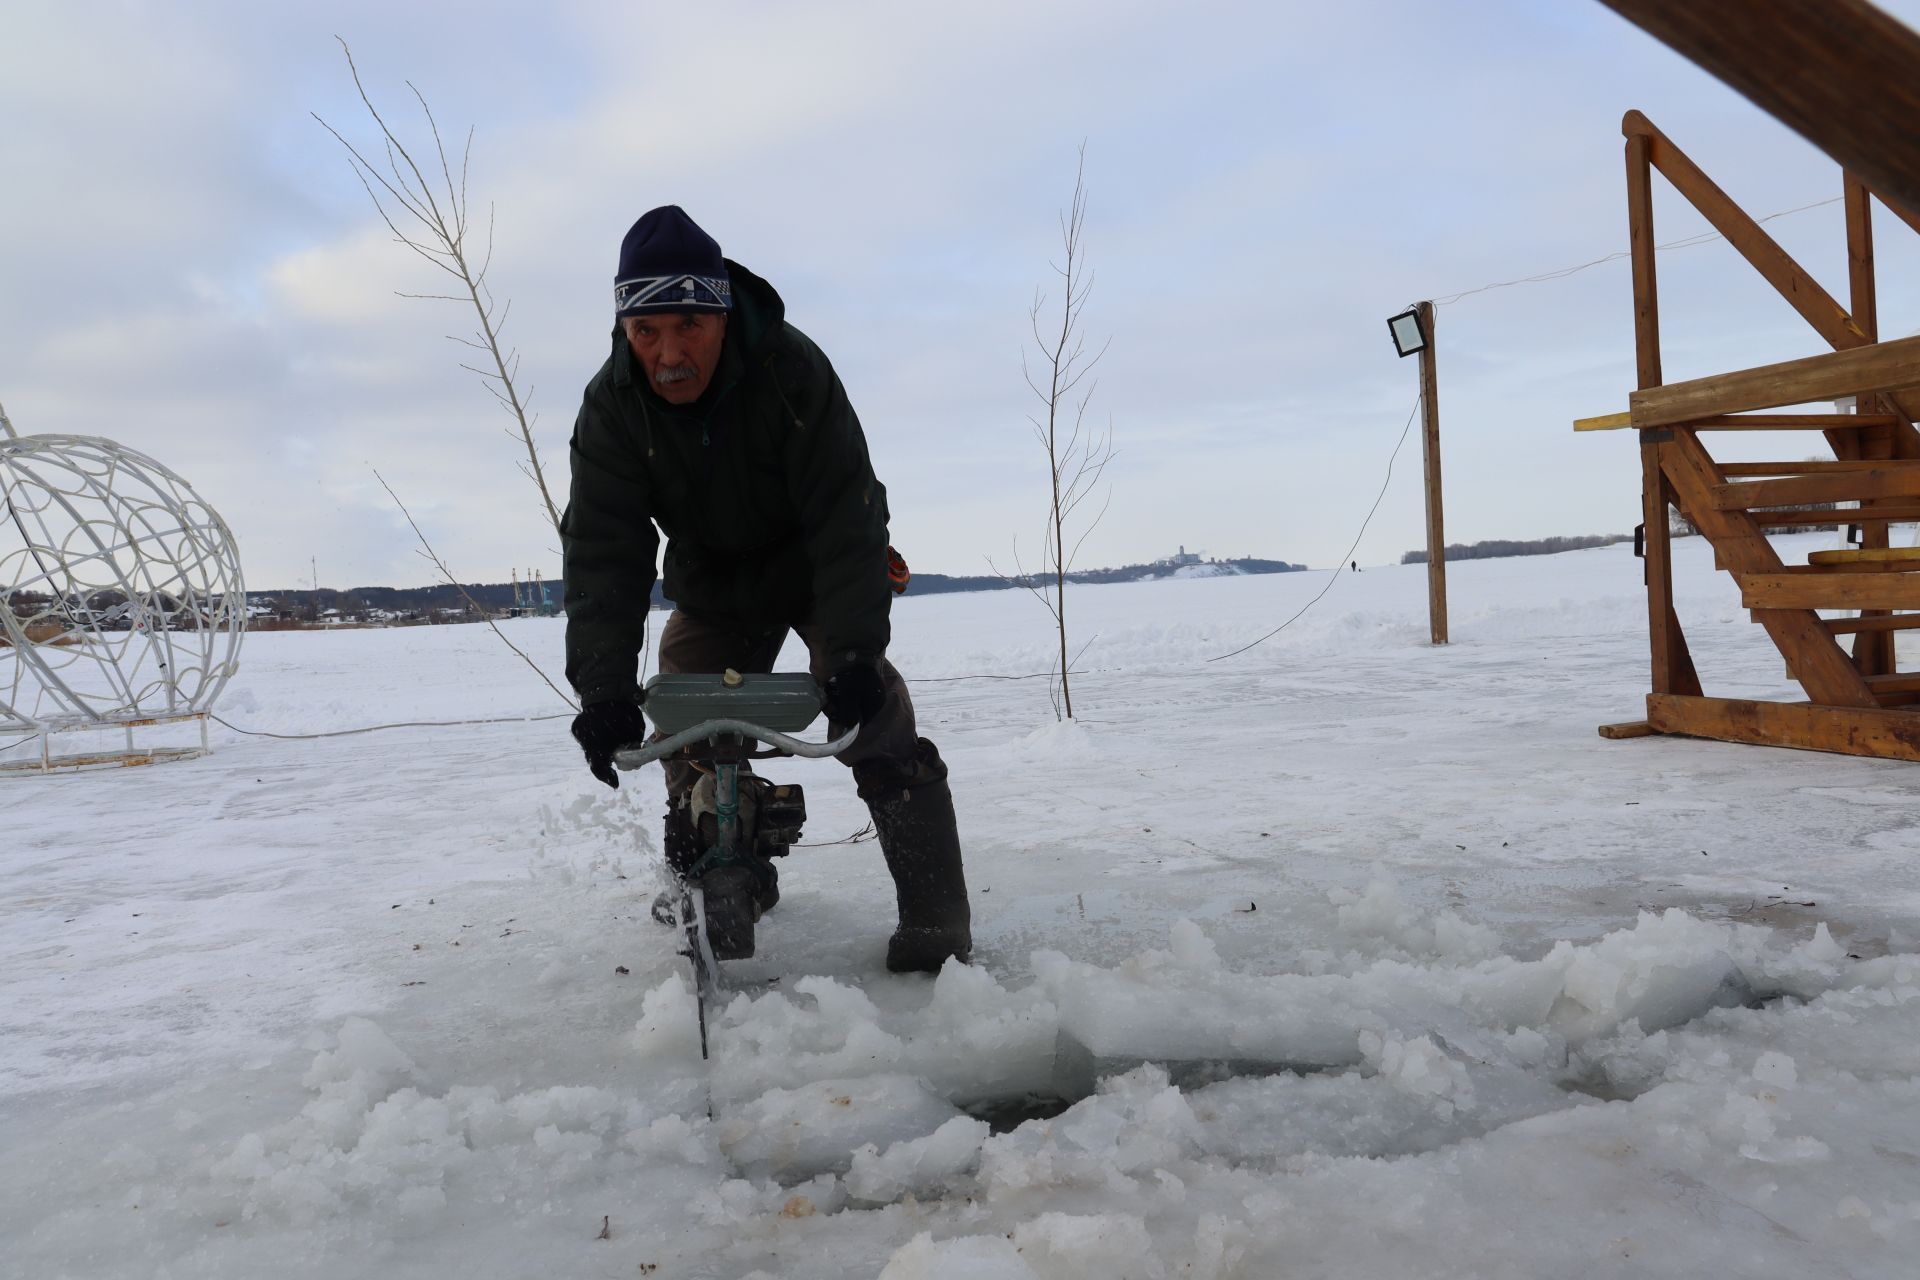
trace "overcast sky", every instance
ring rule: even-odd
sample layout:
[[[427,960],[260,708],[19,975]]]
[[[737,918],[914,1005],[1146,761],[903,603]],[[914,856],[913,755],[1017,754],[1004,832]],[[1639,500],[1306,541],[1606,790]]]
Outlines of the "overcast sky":
[[[1035,287],[1048,285],[1079,143],[1086,144],[1089,335],[1112,341],[1090,411],[1114,428],[1111,509],[1081,553],[1087,567],[1190,551],[1333,564],[1357,532],[1416,396],[1416,363],[1394,358],[1383,320],[1407,303],[1599,258],[1626,245],[1619,117],[1640,107],[1756,216],[1838,196],[1837,167],[1759,111],[1591,0],[1354,0],[1344,3],[596,4],[392,4],[8,4],[0,73],[0,399],[22,433],[104,434],[155,456],[192,481],[237,531],[250,587],[342,586],[428,582],[411,534],[371,473],[382,470],[463,580],[503,580],[512,567],[557,571],[558,553],[497,408],[444,335],[471,329],[469,313],[394,295],[437,283],[383,228],[316,111],[358,142],[373,136],[333,36],[349,41],[374,100],[412,136],[411,79],[452,134],[474,126],[469,195],[496,215],[493,283],[510,313],[550,475],[564,489],[567,437],[582,387],[606,355],[618,241],[645,208],[680,203],[738,260],[770,280],[843,375],[891,499],[894,539],[919,571],[976,573],[1038,543],[1047,490],[1020,364]],[[1620,261],[1556,282],[1476,294],[1441,308],[1438,327],[1449,540],[1627,531],[1638,521],[1637,452],[1625,435],[1573,436],[1572,418],[1622,410],[1633,379],[1629,273]],[[1669,380],[1815,353],[1822,344],[1723,243],[1662,254],[1663,329]],[[1417,434],[1357,555],[1377,564],[1423,543]],[[1920,239],[1880,214],[1882,332],[1920,329]],[[1844,301],[1843,224],[1837,203],[1768,225]],[[1663,242],[1704,227],[1663,188],[1655,206]],[[1884,6],[1913,24],[1920,0]]]

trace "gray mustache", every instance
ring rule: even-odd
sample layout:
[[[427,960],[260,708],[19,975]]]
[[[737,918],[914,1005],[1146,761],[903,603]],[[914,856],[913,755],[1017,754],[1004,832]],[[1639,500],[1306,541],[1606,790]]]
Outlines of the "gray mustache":
[[[695,370],[690,364],[674,367],[662,367],[656,372],[655,380],[658,385],[666,385],[694,378],[696,374]]]

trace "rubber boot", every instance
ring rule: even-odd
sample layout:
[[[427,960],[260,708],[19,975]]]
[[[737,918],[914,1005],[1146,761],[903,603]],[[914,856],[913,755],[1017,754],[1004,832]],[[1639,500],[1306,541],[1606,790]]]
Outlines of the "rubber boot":
[[[887,968],[894,972],[937,972],[950,956],[966,962],[971,954],[970,909],[947,771],[932,743],[919,739],[914,774],[861,778],[860,792],[867,801],[885,860],[896,886],[899,923],[888,943]]]

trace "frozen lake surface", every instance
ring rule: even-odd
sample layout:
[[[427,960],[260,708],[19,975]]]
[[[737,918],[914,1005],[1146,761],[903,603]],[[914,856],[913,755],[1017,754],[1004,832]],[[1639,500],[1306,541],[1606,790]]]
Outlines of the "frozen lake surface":
[[[1640,717],[1647,669],[1640,563],[1623,547],[1451,565],[1453,646],[1427,646],[1423,567],[1349,573],[1293,628],[1238,659],[1205,662],[1273,628],[1325,585],[1324,573],[1073,588],[1079,724],[1056,725],[1043,680],[961,679],[1047,671],[1052,638],[1040,607],[1022,591],[902,599],[893,654],[951,768],[973,895],[978,964],[925,980],[883,972],[892,889],[871,841],[796,849],[754,959],[728,966],[739,992],[714,1018],[712,1064],[702,1066],[683,963],[646,906],[661,884],[658,775],[630,775],[617,795],[590,780],[560,719],[288,741],[215,730],[215,754],[183,765],[0,782],[0,1273],[25,1276],[1072,1277],[1910,1275],[1920,1236],[1920,772],[1912,765],[1672,739],[1604,742],[1595,725]],[[396,721],[555,714],[560,703],[484,626],[251,636],[221,714],[244,728],[297,735]],[[1789,697],[1780,660],[1698,538],[1676,543],[1679,607],[1709,693]],[[808,787],[811,842],[855,834],[866,817],[839,765],[782,761],[762,771]],[[558,678],[563,623],[502,623]],[[1833,536],[1781,539],[1790,560]]]

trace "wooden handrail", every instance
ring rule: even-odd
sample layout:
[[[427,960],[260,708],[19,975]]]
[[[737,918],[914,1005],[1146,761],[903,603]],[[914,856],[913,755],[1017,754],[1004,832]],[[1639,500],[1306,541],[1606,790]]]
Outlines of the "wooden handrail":
[[[1631,110],[1623,117],[1622,130],[1627,138],[1646,137],[1650,162],[1830,345],[1841,349],[1864,345],[1871,340],[1855,325],[1849,313],[1752,218],[1638,110]]]
[[[1679,424],[1706,417],[1788,406],[1858,394],[1920,387],[1920,337],[1910,337],[1745,370],[1635,391],[1629,397],[1632,426],[1643,429]]]

